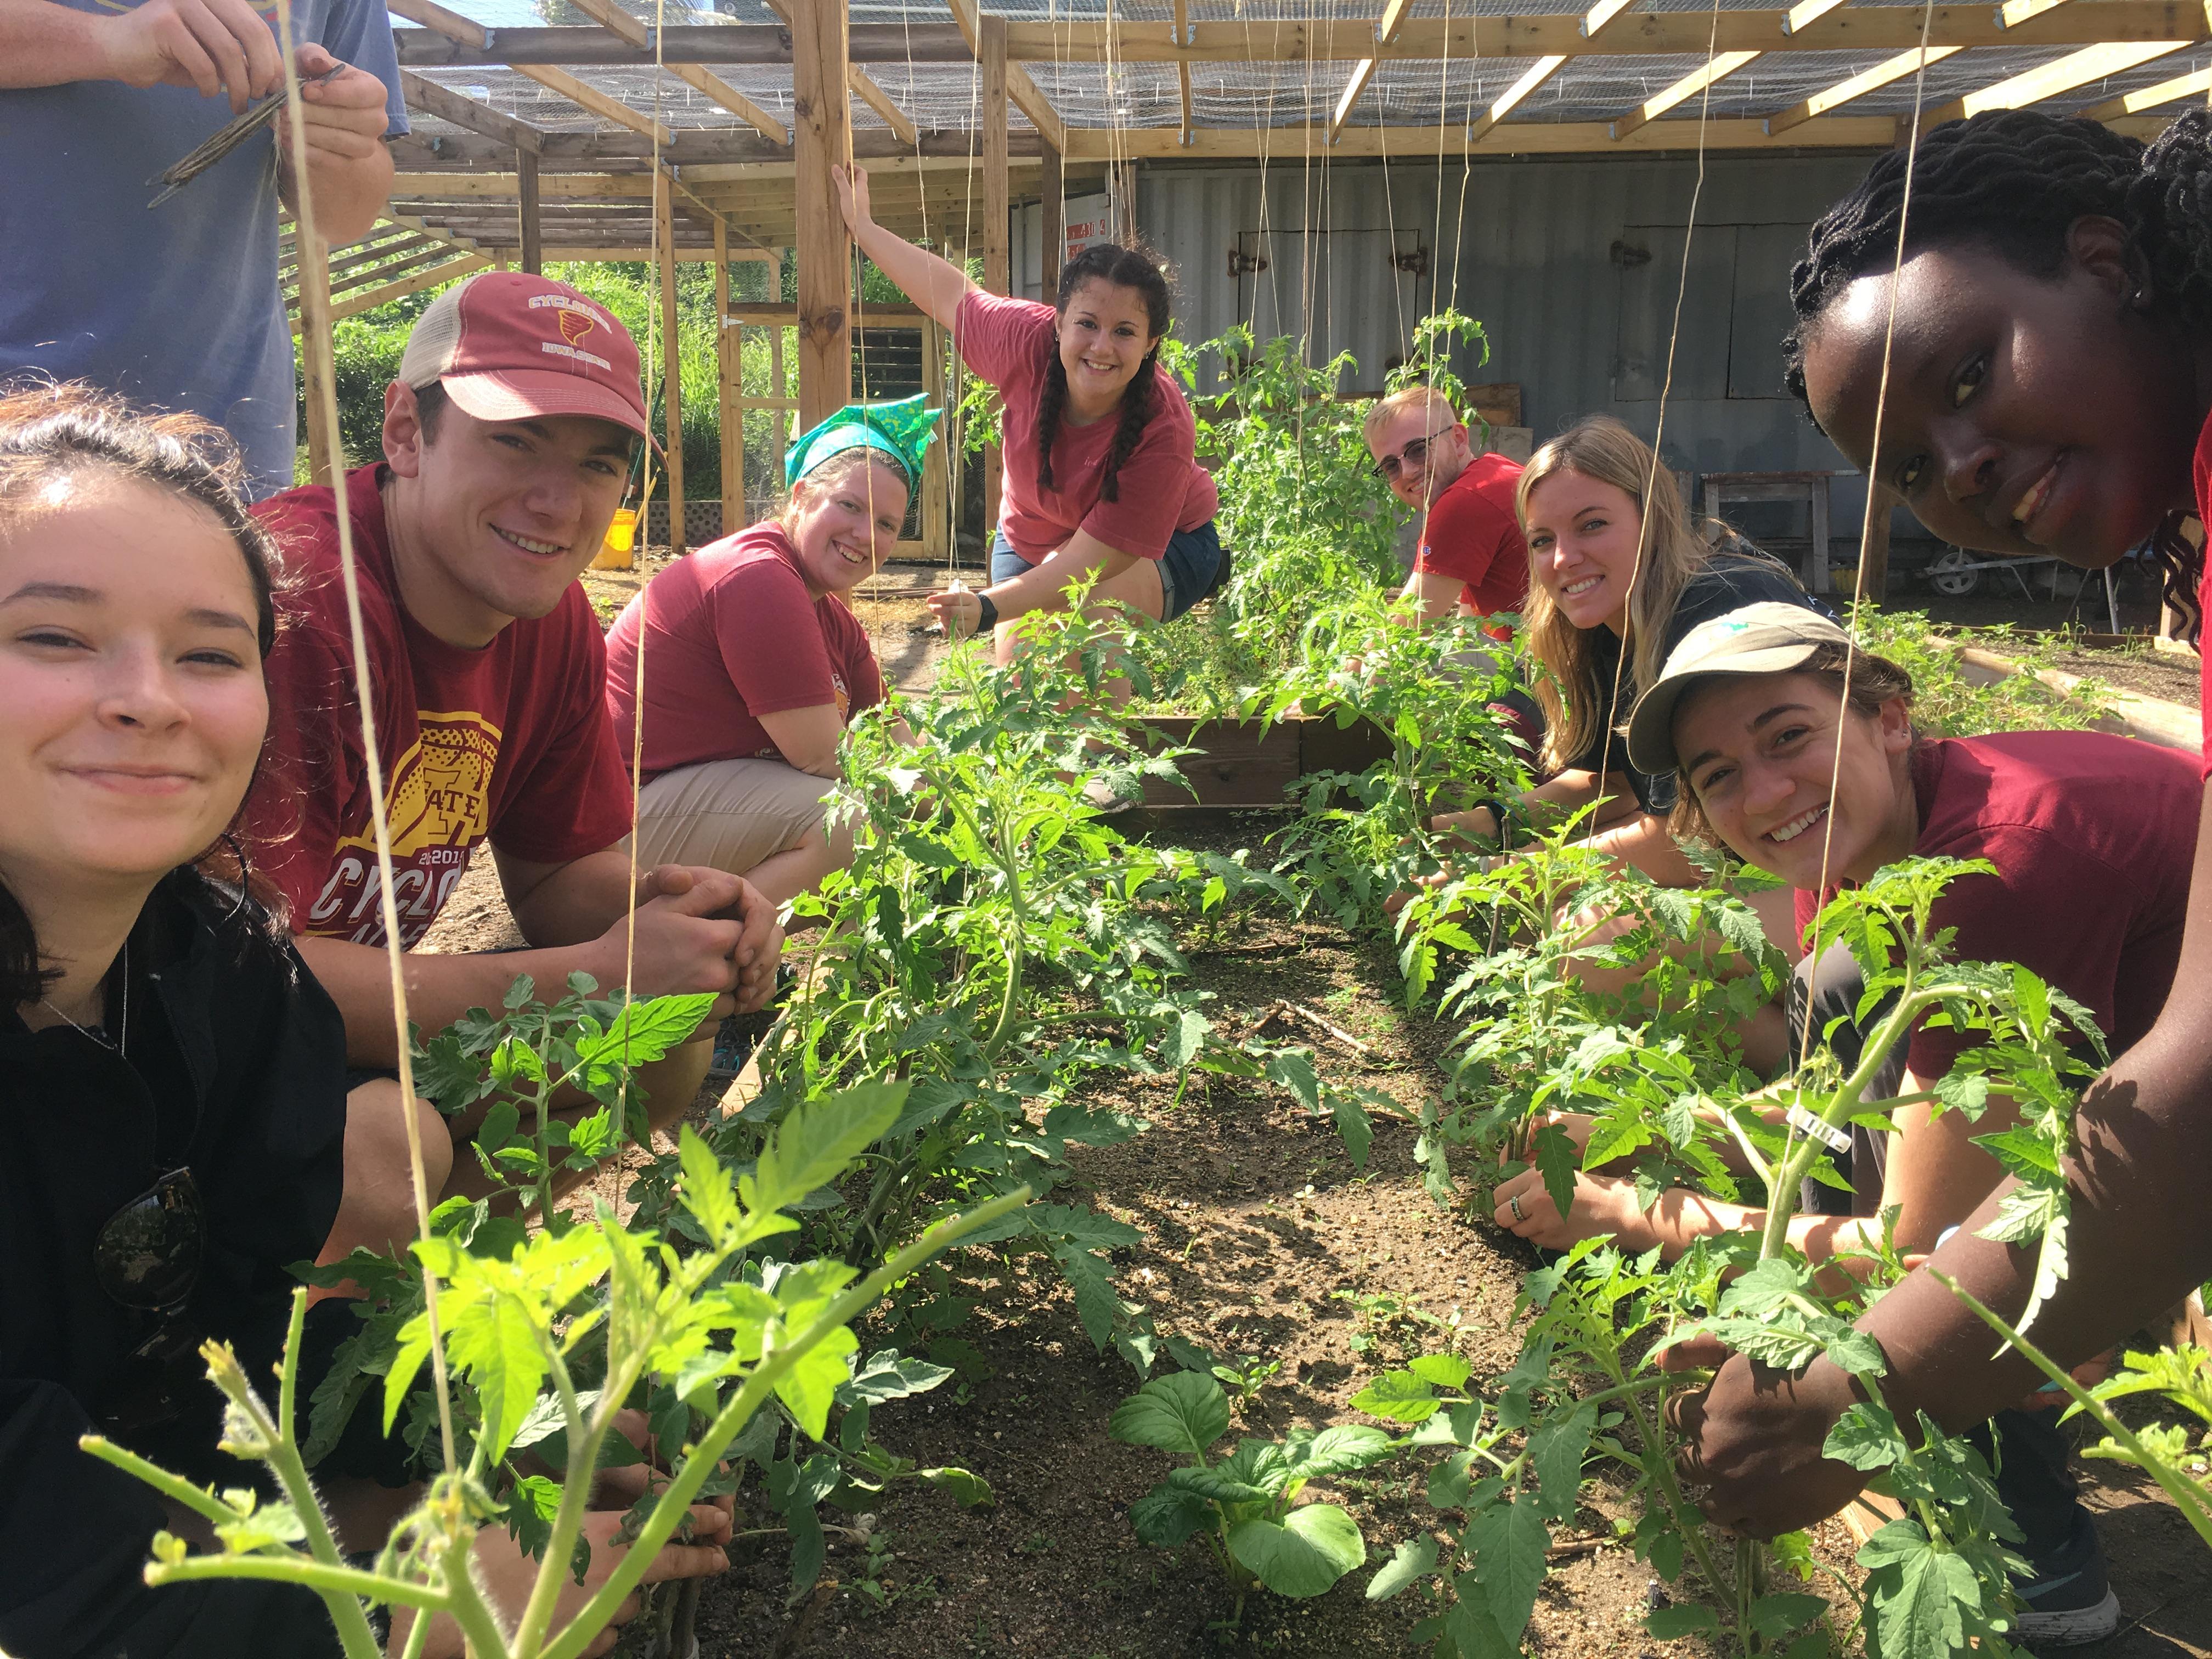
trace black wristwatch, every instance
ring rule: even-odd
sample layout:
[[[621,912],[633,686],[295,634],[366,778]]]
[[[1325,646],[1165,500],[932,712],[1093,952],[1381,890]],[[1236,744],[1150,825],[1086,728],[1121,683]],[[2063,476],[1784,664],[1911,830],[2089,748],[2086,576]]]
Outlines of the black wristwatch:
[[[999,617],[998,608],[988,592],[979,591],[976,594],[981,612],[976,631],[979,635],[995,628]]]

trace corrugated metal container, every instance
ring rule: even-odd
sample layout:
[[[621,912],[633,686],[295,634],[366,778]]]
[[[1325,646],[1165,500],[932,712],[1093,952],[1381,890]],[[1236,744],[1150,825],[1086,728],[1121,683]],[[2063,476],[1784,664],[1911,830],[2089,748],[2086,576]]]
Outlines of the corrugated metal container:
[[[1781,386],[1780,337],[1789,326],[1788,274],[1813,218],[1863,175],[1865,156],[1707,156],[1701,187],[1696,160],[1502,158],[1474,163],[1336,161],[1294,155],[1261,165],[1146,165],[1139,172],[1137,219],[1145,236],[1177,268],[1177,331],[1203,341],[1242,321],[1262,333],[1306,332],[1313,362],[1348,349],[1360,366],[1342,390],[1373,392],[1405,349],[1413,324],[1436,307],[1452,304],[1485,325],[1492,356],[1454,363],[1468,382],[1517,382],[1537,442],[1584,413],[1613,412],[1649,438],[1658,427],[1669,338],[1675,348],[1662,442],[1669,465],[1692,473],[1848,468]],[[1039,222],[1033,207],[1017,215],[1014,270],[1022,292],[1039,293]],[[1859,480],[1836,479],[1832,512],[1838,539],[1854,538],[1864,501]],[[1673,321],[1694,194],[1695,220],[1679,332]],[[1899,532],[1917,530],[1900,514]]]

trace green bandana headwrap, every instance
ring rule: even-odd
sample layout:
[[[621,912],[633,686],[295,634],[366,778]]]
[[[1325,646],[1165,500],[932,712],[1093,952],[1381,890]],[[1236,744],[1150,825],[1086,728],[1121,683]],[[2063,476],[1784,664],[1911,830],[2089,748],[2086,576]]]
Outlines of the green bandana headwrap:
[[[801,435],[787,449],[785,467],[787,485],[793,485],[833,456],[857,448],[869,448],[885,454],[902,470],[911,489],[921,482],[924,455],[944,410],[928,406],[926,393],[890,403],[848,404]]]

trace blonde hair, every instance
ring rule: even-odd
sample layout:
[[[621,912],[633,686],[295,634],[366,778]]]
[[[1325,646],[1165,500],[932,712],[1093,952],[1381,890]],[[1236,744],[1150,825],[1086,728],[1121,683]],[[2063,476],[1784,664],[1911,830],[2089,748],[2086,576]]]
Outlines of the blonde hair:
[[[1433,414],[1440,412],[1456,425],[1461,418],[1447,397],[1429,386],[1409,386],[1377,400],[1369,410],[1363,424],[1363,436],[1371,451],[1377,429],[1401,413],[1419,406]]]
[[[1526,536],[1528,500],[1534,488],[1555,474],[1568,471],[1620,489],[1636,504],[1641,525],[1623,649],[1627,672],[1619,687],[1600,684],[1592,659],[1591,634],[1571,623],[1535,575],[1535,555],[1530,552],[1530,580],[1522,618],[1528,649],[1547,673],[1536,678],[1534,690],[1547,722],[1540,762],[1554,772],[1579,758],[1601,738],[1609,706],[1623,722],[1640,689],[1656,683],[1662,670],[1666,625],[1684,588],[1711,556],[1711,549],[1692,524],[1671,472],[1659,467],[1651,448],[1616,418],[1596,415],[1584,419],[1536,451],[1520,477],[1516,497],[1516,515]]]

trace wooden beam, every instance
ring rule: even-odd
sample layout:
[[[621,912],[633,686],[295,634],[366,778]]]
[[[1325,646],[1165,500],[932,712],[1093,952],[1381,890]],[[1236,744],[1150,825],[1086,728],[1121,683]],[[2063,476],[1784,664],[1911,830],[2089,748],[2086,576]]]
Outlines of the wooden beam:
[[[1187,62],[1177,64],[1181,118],[1180,133],[1181,142],[1187,146],[1192,143],[1194,131],[1193,88],[1190,66]]]
[[[1469,145],[1484,138],[1513,110],[1569,60],[1564,54],[1540,58],[1492,104],[1487,112],[1466,127],[1466,139]]]
[[[915,122],[906,115],[877,82],[859,67],[848,64],[848,84],[852,92],[878,114],[902,142],[910,146],[919,144],[920,136]]]
[[[716,328],[718,399],[721,482],[722,537],[732,535],[746,525],[744,485],[743,413],[735,407],[736,398],[742,393],[742,349],[739,332],[718,321]],[[717,222],[714,252],[716,318],[725,317],[730,306],[729,249],[726,228]]]
[[[665,451],[663,459],[667,484],[670,551],[672,556],[682,556],[686,551],[680,348],[677,278],[674,258],[674,191],[665,173],[658,174],[654,205],[657,224],[661,308],[661,361],[665,407]]]
[[[1846,0],[1800,0],[1800,3],[1792,6],[1785,15],[1783,23],[1783,33],[1789,35],[1809,26],[1844,3]]]
[[[1998,20],[2002,27],[2008,29],[2045,14],[2061,5],[2069,3],[2070,0],[2007,0],[1996,9]]]
[[[476,29],[476,38],[465,40],[432,24],[423,14],[434,9],[422,0],[407,0],[406,8],[391,9],[426,27],[393,31],[400,64],[413,67],[552,64],[575,67],[652,65],[654,53],[612,38],[599,27],[500,27],[495,51],[485,46],[486,30],[449,11],[443,16]],[[776,25],[678,25],[663,28],[659,36],[665,61],[726,66],[787,66],[793,61],[790,30]],[[863,64],[969,64],[973,54],[951,23],[854,23],[850,31],[850,61]]]
[[[1048,300],[1056,296],[1066,245],[1065,197],[1066,190],[1064,162],[1058,149],[1047,149],[1041,185],[1042,285]]]
[[[404,17],[453,41],[480,48],[489,46],[489,31],[483,26],[431,0],[396,0],[386,9],[394,15]]]
[[[1375,38],[1378,45],[1388,46],[1395,38],[1410,10],[1411,0],[1387,0],[1376,26]]]
[[[1626,11],[1636,0],[1599,0],[1579,20],[1578,31],[1584,39],[1597,39],[1606,27]]]
[[[738,301],[726,303],[723,316],[726,326],[793,327],[800,326],[800,308],[793,304]],[[908,304],[886,304],[871,301],[866,307],[866,319],[869,326],[920,326],[927,316],[920,307]]]
[[[421,198],[450,200],[511,199],[520,196],[520,173],[428,173],[411,171],[394,174],[391,192],[392,199]],[[564,200],[610,199],[649,201],[653,192],[650,174],[590,174],[544,173],[541,162],[539,187],[541,199]]]
[[[544,136],[538,129],[404,68],[399,71],[405,103],[410,107],[533,155],[540,153]]]
[[[1337,141],[1346,117],[1371,79],[1376,60],[1370,57],[1358,60],[1334,107],[1327,126],[1327,142],[1333,144]],[[1183,142],[1189,144],[1188,106],[1186,102],[1186,131]],[[1188,64],[1178,66],[1188,75]]]
[[[614,97],[589,86],[565,70],[553,67],[515,65],[515,71],[574,103],[588,112],[641,134],[664,145],[672,143],[673,135],[668,128]]]
[[[786,146],[791,142],[788,130],[764,109],[699,64],[668,60],[664,41],[659,65],[723,107],[737,114],[773,142]],[[653,48],[652,37],[644,24],[610,0],[571,0],[575,7],[628,44],[650,54]]]
[[[2200,70],[2120,95],[2079,112],[2083,117],[2101,121],[2135,115],[2169,104],[2204,96],[2212,88],[2212,70]]]
[[[403,278],[356,294],[331,307],[333,320],[378,307],[403,296],[441,285],[492,265],[495,259],[489,253],[469,253],[428,270],[416,271]],[[294,333],[299,333],[299,325],[295,318],[291,327]],[[633,253],[623,257],[635,258]]]
[[[1705,55],[1709,50],[1894,52],[1921,44],[1922,8],[1910,5],[1839,4],[1784,31],[1792,12],[1779,9],[1723,9],[1717,21],[1708,9],[1553,12],[1451,18],[1408,18],[1388,46],[1375,42],[1371,26],[1354,19],[1304,22],[1259,21],[1204,31],[1197,45],[1180,48],[1162,38],[1164,32],[1124,29],[1114,37],[1116,62],[1339,61],[1524,57],[1590,52],[1616,55]],[[1929,45],[2055,46],[2171,39],[2205,29],[2202,7],[2187,0],[2076,0],[2007,30],[1989,5],[1938,3],[1929,26]],[[1009,58],[1014,61],[1102,62],[1107,58],[1107,27],[1098,21],[1009,22]]]
[[[1652,122],[1622,142],[1612,139],[1609,122],[1559,123],[1528,121],[1468,128],[1367,128],[1347,130],[1335,153],[1342,159],[1401,157],[1408,153],[1566,155],[1691,149],[1697,143],[1697,131],[1674,122]],[[1808,124],[1784,138],[1769,138],[1759,119],[1716,119],[1701,125],[1706,149],[1753,149],[1825,146],[1879,149],[1890,148],[1896,132],[1892,118],[1836,117]],[[1265,152],[1281,155],[1281,133],[1200,128],[1194,146],[1181,148],[1172,128],[1124,131],[1117,138],[1121,153],[1127,158],[1256,159]],[[1101,128],[1071,130],[1071,160],[1106,161],[1115,137]]]
[[[1989,111],[2029,106],[2191,46],[2190,39],[2156,41],[2118,42],[2087,46],[2030,71],[2008,78],[1926,112],[1921,119],[1922,131],[1951,119],[1965,118]]]
[[[1176,44],[1186,46],[1194,40],[1195,30],[1189,19],[1188,0],[1173,0],[1172,38]]]
[[[1760,58],[1759,52],[1745,51],[1719,53],[1708,59],[1705,64],[1646,100],[1627,116],[1611,124],[1610,132],[1617,142],[1689,99],[1698,95],[1716,82]]]
[[[1778,135],[1829,112],[1873,91],[1917,72],[1923,64],[1923,54],[1917,46],[1835,84],[1764,122],[1769,136]],[[1961,47],[1929,47],[1924,55],[1924,63],[1932,64],[1957,52]]]
[[[538,164],[537,155],[518,151],[518,189],[520,261],[523,270],[532,275],[543,275],[543,252]]]
[[[979,42],[983,97],[981,116],[983,146],[983,287],[994,294],[1010,295],[1010,195],[1006,141],[1007,107],[1006,77],[1006,20],[995,13],[980,19]],[[985,497],[988,523],[997,525],[1003,478],[1003,455],[1000,446],[993,445],[985,453]]]
[[[846,51],[847,9],[841,3],[799,6],[793,20],[798,261],[800,430],[814,426],[850,399],[852,246],[828,169],[848,158],[850,131]]]
[[[1029,118],[1044,142],[1064,148],[1066,129],[1063,120],[1025,70],[1011,61],[1007,64],[1005,82],[1007,95]]]
[[[659,147],[661,162],[680,167],[688,177],[694,167],[739,166],[790,169],[793,154],[750,129],[732,125],[727,128],[679,128],[672,143]],[[593,131],[547,131],[540,156],[546,171],[647,173],[654,146],[633,131],[603,128]],[[434,151],[426,140],[409,134],[389,142],[395,165],[402,171],[504,171],[511,163],[510,148],[469,132],[439,135]],[[915,149],[904,146],[889,130],[871,127],[852,134],[854,159],[872,167],[914,167],[918,160]],[[925,129],[921,131],[920,160],[931,167],[971,167],[975,137],[972,132]],[[1042,147],[1038,133],[1024,129],[1009,136],[1010,155],[1018,161],[1037,157]]]

